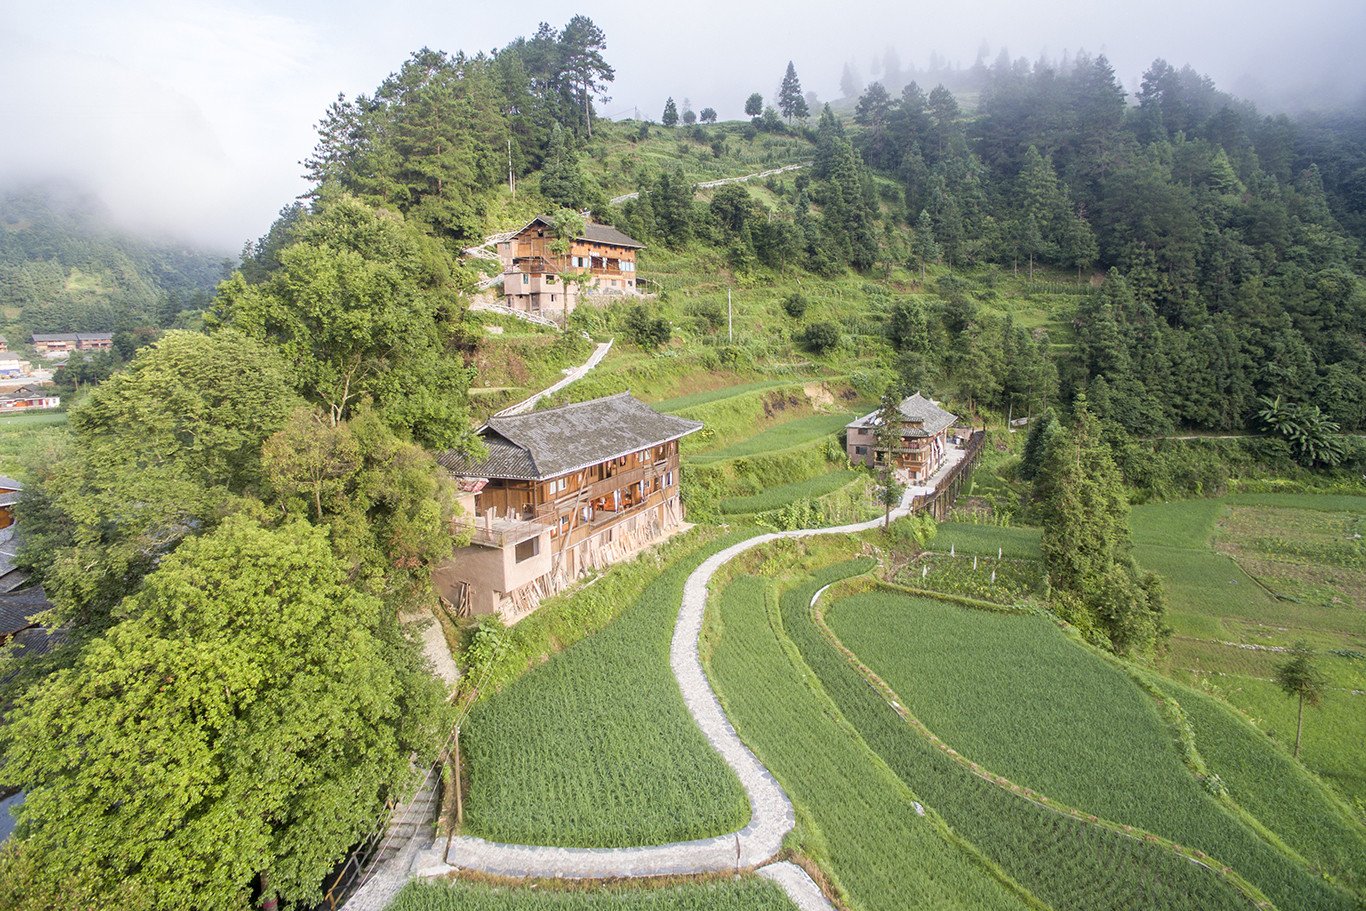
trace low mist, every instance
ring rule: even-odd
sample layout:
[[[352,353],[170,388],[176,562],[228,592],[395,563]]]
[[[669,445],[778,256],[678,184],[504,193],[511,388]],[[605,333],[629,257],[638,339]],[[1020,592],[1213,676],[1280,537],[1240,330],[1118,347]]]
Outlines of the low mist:
[[[278,210],[307,189],[298,163],[313,147],[313,125],[337,93],[369,93],[413,51],[425,45],[449,51],[489,50],[534,31],[539,20],[558,26],[578,11],[590,15],[608,34],[607,58],[618,74],[600,114],[658,119],[666,96],[737,118],[750,91],[772,96],[788,60],[794,61],[804,86],[822,101],[838,99],[846,63],[866,82],[879,78],[890,48],[904,69],[926,70],[933,55],[944,66],[966,68],[981,55],[1057,59],[1080,50],[1106,54],[1131,94],[1154,57],[1192,66],[1226,90],[1255,101],[1266,111],[1328,110],[1366,106],[1366,59],[1357,46],[1366,31],[1366,6],[1352,0],[1319,0],[1298,4],[1221,1],[1199,5],[1168,0],[1121,8],[1069,0],[1048,3],[981,0],[947,8],[943,4],[891,2],[732,4],[708,0],[662,7],[610,0],[582,9],[541,2],[514,7],[426,2],[408,3],[397,11],[353,2],[291,4],[285,14],[266,4],[135,0],[114,5],[84,1],[61,5],[10,3],[0,15],[0,111],[0,183],[65,178],[90,187],[124,226],[231,252],[266,230]]]

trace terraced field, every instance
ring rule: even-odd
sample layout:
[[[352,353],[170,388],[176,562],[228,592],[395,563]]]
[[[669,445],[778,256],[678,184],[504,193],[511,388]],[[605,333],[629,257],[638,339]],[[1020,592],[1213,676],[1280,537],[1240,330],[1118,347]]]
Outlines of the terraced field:
[[[596,887],[591,891],[525,886],[494,886],[457,881],[443,882],[416,882],[408,885],[390,907],[388,911],[791,911],[793,905],[776,885],[753,875],[739,879],[659,887],[641,886]]]
[[[779,508],[802,499],[817,499],[851,484],[864,475],[856,470],[839,470],[809,479],[771,487],[758,494],[742,497],[734,497],[723,500],[720,505],[721,512],[730,515],[741,515],[758,513]]]
[[[824,864],[852,907],[869,911],[897,911],[917,907],[943,909],[1022,909],[1030,906],[1019,890],[1003,882],[968,849],[956,842],[937,818],[917,812],[917,796],[858,735],[821,690],[782,630],[773,593],[764,578],[742,573],[719,593],[711,610],[703,649],[708,672],[729,717],[742,737],[779,780],[799,809],[795,846]]]
[[[1294,741],[1296,705],[1274,683],[1275,666],[1285,658],[1279,650],[1304,639],[1320,652],[1317,660],[1330,686],[1322,707],[1306,712],[1302,760],[1352,800],[1366,801],[1366,772],[1359,747],[1366,737],[1366,661],[1366,553],[1360,540],[1366,497],[1289,494],[1259,494],[1135,507],[1133,514],[1136,557],[1143,566],[1163,576],[1168,592],[1173,638],[1162,669],[1179,680],[1214,690],[1253,719],[1258,727],[1286,746]]]
[[[713,835],[741,828],[749,818],[748,802],[732,772],[706,742],[687,711],[669,666],[669,643],[687,575],[710,554],[754,533],[742,530],[726,535],[709,534],[681,554],[603,631],[573,645],[477,705],[468,722],[462,742],[470,773],[465,832],[496,841],[581,847],[607,847],[658,844]]]
[[[1358,906],[1351,895],[1324,882],[1264,839],[1211,796],[1186,766],[1155,704],[1120,668],[1073,642],[1046,618],[997,614],[891,593],[870,593],[831,604],[828,617],[833,631],[899,694],[911,712],[959,752],[1019,784],[1113,822],[1137,826],[1213,856],[1230,865],[1284,909],[1350,909]]]
[[[727,460],[772,453],[800,446],[836,434],[863,412],[843,411],[832,414],[814,414],[778,424],[757,434],[732,444],[693,455],[690,461],[702,465]]]
[[[824,689],[863,738],[918,795],[954,829],[1035,896],[1057,911],[1102,909],[1236,909],[1252,907],[1250,901],[1224,879],[1165,848],[1056,811],[985,780],[957,762],[906,723],[831,644],[812,619],[811,598],[831,574],[821,572],[783,593],[781,622]]]
[[[57,445],[64,434],[67,417],[66,412],[44,412],[0,416],[0,473],[23,478],[29,464],[38,459],[42,459],[45,452]]]

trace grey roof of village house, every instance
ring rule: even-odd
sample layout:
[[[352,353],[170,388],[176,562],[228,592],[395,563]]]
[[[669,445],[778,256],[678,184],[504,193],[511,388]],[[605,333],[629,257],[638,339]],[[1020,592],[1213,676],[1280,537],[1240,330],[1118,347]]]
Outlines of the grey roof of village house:
[[[34,625],[33,617],[51,609],[51,604],[46,597],[42,586],[0,594],[0,635],[11,635],[16,632]]]
[[[682,437],[703,427],[701,423],[658,412],[626,392],[603,398],[520,415],[491,418],[480,433],[489,455],[483,459],[472,459],[451,450],[438,455],[438,462],[457,476],[525,480],[541,480],[557,477],[607,460]]]
[[[918,392],[903,400],[898,406],[901,413],[907,421],[918,422],[921,426],[909,429],[903,433],[907,436],[929,436],[944,430],[956,421],[957,417]],[[878,426],[876,410],[846,425],[851,428],[866,428]]]
[[[592,242],[625,247],[630,247],[643,249],[644,245],[630,237],[611,225],[593,223],[585,221],[584,230],[578,238]],[[553,226],[549,216],[542,215],[538,216],[517,232],[519,234],[527,228],[539,221],[549,226]]]
[[[32,333],[32,342],[71,341],[77,341],[81,339],[112,339],[112,332],[83,332],[79,333],[58,333],[52,334]]]

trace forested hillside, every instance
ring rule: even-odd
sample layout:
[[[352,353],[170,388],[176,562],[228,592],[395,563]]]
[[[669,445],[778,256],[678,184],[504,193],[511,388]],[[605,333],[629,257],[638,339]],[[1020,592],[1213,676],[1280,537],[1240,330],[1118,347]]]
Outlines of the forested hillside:
[[[0,319],[18,335],[33,332],[112,331],[147,326],[170,326],[182,310],[203,309],[222,274],[224,257],[201,250],[150,241],[114,227],[99,201],[72,186],[52,183],[0,191]]]

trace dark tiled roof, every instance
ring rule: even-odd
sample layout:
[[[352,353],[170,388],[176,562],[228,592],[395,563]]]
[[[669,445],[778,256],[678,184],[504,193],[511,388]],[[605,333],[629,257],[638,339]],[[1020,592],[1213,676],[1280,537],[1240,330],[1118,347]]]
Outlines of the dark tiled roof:
[[[42,627],[32,627],[17,633],[13,638],[13,642],[16,646],[13,657],[20,658],[33,658],[50,652],[58,645],[65,641],[66,633],[64,629],[60,628],[52,630]]]
[[[30,618],[51,608],[51,604],[47,599],[41,586],[28,589],[0,594],[0,635],[9,635],[36,624]]]
[[[75,342],[78,337],[76,333],[63,333],[47,334],[33,333],[31,342],[35,343],[59,341],[64,341]]]
[[[626,392],[613,396],[522,415],[491,418],[481,434],[489,454],[484,460],[472,460],[452,451],[441,454],[437,461],[458,476],[526,480],[544,480],[690,434],[701,428],[701,423],[659,413]]]
[[[642,248],[645,246],[611,225],[593,223],[585,221],[583,233],[577,238],[591,242],[625,247]],[[520,234],[533,224],[540,222],[550,228],[551,222],[549,216],[541,215],[531,221],[516,233]]]
[[[21,482],[8,476],[0,475],[0,489],[15,491],[22,490],[23,486]]]
[[[920,424],[921,426],[905,430],[905,436],[931,436],[949,427],[958,418],[918,392],[900,402],[899,410],[907,421]],[[874,411],[847,426],[864,428],[877,426],[878,411]]]

